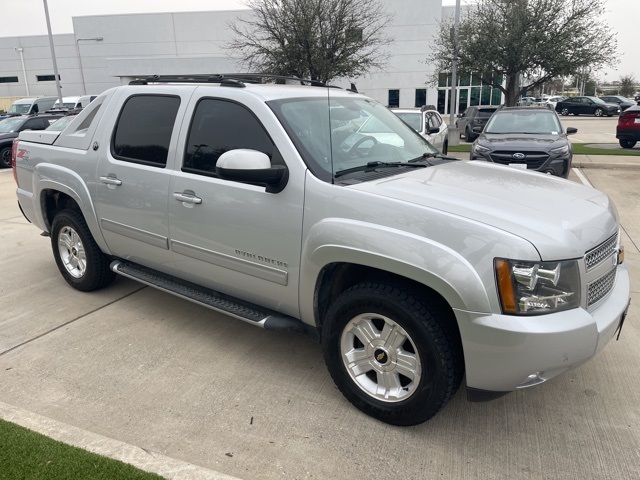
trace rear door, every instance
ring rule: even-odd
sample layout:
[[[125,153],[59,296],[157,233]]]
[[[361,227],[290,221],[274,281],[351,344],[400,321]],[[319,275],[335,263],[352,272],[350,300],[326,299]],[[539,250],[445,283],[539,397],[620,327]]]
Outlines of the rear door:
[[[177,120],[188,100],[173,90],[163,93],[126,95],[126,89],[122,94],[125,98],[116,105],[122,105],[119,112],[111,112],[118,118],[113,129],[101,130],[93,147],[98,153],[95,192],[95,206],[103,235],[112,254],[166,272],[172,265],[172,257],[169,250],[168,237],[167,202],[170,171],[166,161],[173,159],[169,152],[175,152],[175,143],[179,126]]]

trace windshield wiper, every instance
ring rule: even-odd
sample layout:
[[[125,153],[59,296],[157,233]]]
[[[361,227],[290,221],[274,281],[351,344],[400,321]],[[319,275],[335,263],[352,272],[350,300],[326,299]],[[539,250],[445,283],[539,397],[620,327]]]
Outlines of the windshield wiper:
[[[337,178],[338,177],[352,173],[359,172],[370,172],[374,171],[379,168],[406,167],[427,167],[427,164],[421,163],[393,162],[387,162],[373,161],[366,164],[351,168],[337,171],[334,176]]]

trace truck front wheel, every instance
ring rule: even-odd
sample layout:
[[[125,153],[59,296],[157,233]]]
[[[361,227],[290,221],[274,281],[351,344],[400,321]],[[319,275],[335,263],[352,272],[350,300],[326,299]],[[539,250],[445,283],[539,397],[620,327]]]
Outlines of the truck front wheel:
[[[464,370],[460,341],[449,322],[455,321],[452,314],[447,315],[443,308],[425,298],[412,295],[392,284],[380,283],[361,283],[348,289],[337,298],[328,311],[322,338],[325,361],[336,385],[350,402],[365,413],[385,422],[396,425],[415,425],[430,419],[443,407],[458,389]]]
[[[109,269],[109,259],[98,247],[81,213],[77,210],[67,209],[59,212],[55,217],[52,224],[51,243],[54,257],[57,265],[64,279],[74,288],[83,291],[92,291],[109,285],[115,277],[115,273]]]

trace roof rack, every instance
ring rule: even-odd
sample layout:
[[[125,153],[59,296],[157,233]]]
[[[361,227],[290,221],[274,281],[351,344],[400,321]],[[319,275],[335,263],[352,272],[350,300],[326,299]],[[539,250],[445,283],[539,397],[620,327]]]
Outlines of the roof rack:
[[[247,83],[256,84],[274,83],[278,84],[297,83],[295,84],[325,87],[331,87],[319,81],[294,77],[276,75],[253,73],[227,73],[223,74],[201,74],[179,75],[155,75],[130,81],[128,85],[146,85],[150,83],[218,83],[224,86],[238,87],[243,88]]]

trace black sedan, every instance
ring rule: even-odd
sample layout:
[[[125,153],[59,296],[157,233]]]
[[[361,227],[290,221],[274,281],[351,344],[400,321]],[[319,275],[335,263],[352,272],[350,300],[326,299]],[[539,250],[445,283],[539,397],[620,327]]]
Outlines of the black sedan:
[[[478,131],[479,136],[472,146],[470,160],[482,160],[509,166],[513,168],[527,169],[567,178],[571,167],[573,152],[571,144],[566,135],[576,133],[577,129],[570,127],[564,132],[557,114],[545,106],[539,107],[504,107],[494,113],[482,132]]]
[[[619,95],[606,95],[599,98],[607,103],[616,104],[620,106],[621,111],[625,111],[628,108],[636,105],[636,101],[626,97]]]
[[[620,106],[616,104],[611,104],[606,102],[595,96],[582,96],[578,97],[570,97],[561,101],[556,104],[555,111],[565,116],[570,114],[579,115],[594,115],[598,117],[605,115],[609,117],[620,114]]]
[[[22,130],[44,130],[61,117],[60,115],[48,115],[44,114],[35,116],[15,116],[0,120],[0,168],[6,168],[11,167],[11,151],[13,139],[17,137]]]

